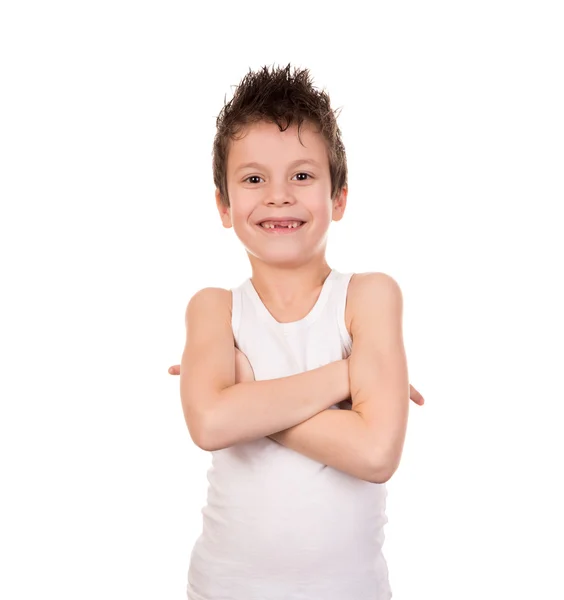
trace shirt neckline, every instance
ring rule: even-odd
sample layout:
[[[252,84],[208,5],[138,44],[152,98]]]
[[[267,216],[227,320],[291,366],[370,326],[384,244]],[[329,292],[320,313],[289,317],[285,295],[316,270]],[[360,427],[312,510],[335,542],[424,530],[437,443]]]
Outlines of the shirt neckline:
[[[337,273],[333,268],[323,283],[322,288],[314,305],[306,316],[296,321],[288,322],[278,322],[266,307],[255,288],[250,277],[245,281],[243,287],[253,302],[257,310],[258,314],[263,320],[276,327],[285,330],[289,330],[303,327],[309,325],[315,320],[326,303],[334,279]]]

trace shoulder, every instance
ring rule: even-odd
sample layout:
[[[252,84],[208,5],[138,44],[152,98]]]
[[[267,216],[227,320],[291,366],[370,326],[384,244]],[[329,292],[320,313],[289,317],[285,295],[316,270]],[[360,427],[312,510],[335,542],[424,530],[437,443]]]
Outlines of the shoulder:
[[[401,290],[397,281],[391,275],[381,272],[366,272],[364,273],[354,273],[351,278],[350,285],[350,293],[355,296],[375,294],[397,294],[401,295]]]
[[[356,320],[356,329],[361,323],[380,315],[396,315],[401,318],[403,303],[403,295],[399,284],[391,275],[381,272],[354,273],[349,284],[348,302],[350,306],[350,331],[354,333]]]
[[[186,310],[186,321],[192,315],[196,313],[209,312],[222,312],[231,314],[232,306],[232,294],[230,290],[217,287],[207,287],[199,290],[189,300]]]

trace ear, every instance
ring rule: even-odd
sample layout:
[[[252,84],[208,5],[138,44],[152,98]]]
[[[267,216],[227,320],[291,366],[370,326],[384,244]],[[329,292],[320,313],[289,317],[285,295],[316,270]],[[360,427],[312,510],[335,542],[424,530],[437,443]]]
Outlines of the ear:
[[[347,201],[348,189],[345,185],[337,195],[333,202],[332,213],[332,221],[340,221],[343,217]]]
[[[222,223],[225,228],[232,228],[231,215],[231,211],[230,207],[226,207],[224,203],[222,203],[220,191],[217,187],[215,191],[216,204]]]

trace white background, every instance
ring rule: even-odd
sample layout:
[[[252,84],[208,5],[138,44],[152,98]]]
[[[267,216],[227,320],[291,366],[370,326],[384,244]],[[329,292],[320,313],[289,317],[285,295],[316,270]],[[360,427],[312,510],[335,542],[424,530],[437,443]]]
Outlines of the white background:
[[[561,208],[564,198],[564,25],[557,2],[244,2],[13,2],[0,8],[0,246],[1,253],[0,598],[184,600],[189,554],[200,530],[210,456],[192,444],[182,415],[177,378],[166,371],[180,360],[184,342],[184,310],[191,295],[204,286],[238,286],[250,273],[247,258],[233,231],[222,228],[213,197],[211,154],[216,115],[248,70],[271,64],[309,67],[316,85],[330,93],[348,153],[350,192],[345,220],[331,225],[328,264],[341,271],[385,271],[398,280],[404,295],[404,329],[411,383],[426,396],[425,407],[412,406],[402,464],[389,485],[385,550],[395,599],[562,599],[563,519],[562,465],[563,255]]]

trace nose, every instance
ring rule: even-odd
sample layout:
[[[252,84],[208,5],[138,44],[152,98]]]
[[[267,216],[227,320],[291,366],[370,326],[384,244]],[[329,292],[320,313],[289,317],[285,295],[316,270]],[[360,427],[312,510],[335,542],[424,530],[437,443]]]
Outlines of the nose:
[[[294,197],[286,185],[282,184],[276,186],[272,186],[269,194],[268,192],[265,202],[268,206],[291,205],[295,203],[295,199]]]

